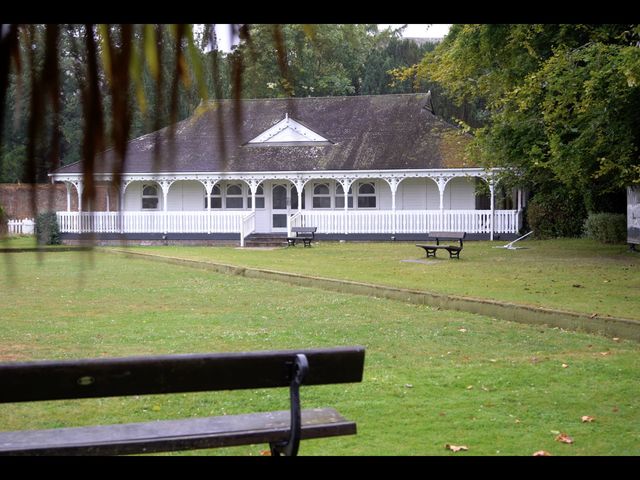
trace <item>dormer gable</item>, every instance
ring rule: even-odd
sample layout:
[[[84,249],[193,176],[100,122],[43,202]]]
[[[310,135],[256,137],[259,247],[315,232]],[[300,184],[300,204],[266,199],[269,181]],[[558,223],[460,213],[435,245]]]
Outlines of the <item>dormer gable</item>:
[[[285,114],[285,118],[245,144],[249,146],[273,146],[280,145],[284,146],[289,145],[328,145],[333,144],[326,138]]]

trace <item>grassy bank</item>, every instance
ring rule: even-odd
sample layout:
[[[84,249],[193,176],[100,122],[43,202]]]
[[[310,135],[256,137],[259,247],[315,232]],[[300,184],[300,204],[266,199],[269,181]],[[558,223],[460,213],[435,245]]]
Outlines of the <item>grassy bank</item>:
[[[363,344],[367,349],[364,381],[360,384],[304,388],[301,396],[304,407],[333,406],[358,423],[358,436],[302,442],[301,455],[529,455],[541,448],[555,455],[637,455],[640,442],[640,418],[636,398],[640,383],[637,373],[640,344],[585,334],[517,324],[459,312],[438,311],[428,307],[285,285],[91,252],[43,253],[42,257],[29,253],[13,254],[12,271],[6,272],[6,262],[0,263],[0,290],[3,299],[0,361],[220,351],[235,351]],[[288,392],[257,391],[157,396],[0,406],[0,430],[162,419],[287,408]],[[292,249],[273,252],[300,259],[344,246],[323,244],[313,249]],[[264,445],[206,452],[210,453],[259,455]],[[443,447],[447,444],[468,445],[469,451],[454,454]],[[209,252],[243,255],[251,252],[210,247]],[[560,431],[574,437],[572,446],[554,440]],[[580,422],[583,414],[596,418],[592,423]],[[448,259],[438,263],[451,269],[456,264]]]
[[[523,241],[520,245],[527,248],[516,250],[497,249],[503,242],[466,242],[459,261],[449,259],[446,252],[439,253],[436,259],[426,259],[423,250],[408,242],[387,243],[333,242],[318,242],[311,248],[286,248],[271,250],[238,249],[233,247],[135,247],[143,251],[153,252],[157,254],[261,268],[450,294],[490,299],[598,315],[640,319],[640,254],[630,253],[625,245],[606,245],[587,239],[561,239],[542,241]]]

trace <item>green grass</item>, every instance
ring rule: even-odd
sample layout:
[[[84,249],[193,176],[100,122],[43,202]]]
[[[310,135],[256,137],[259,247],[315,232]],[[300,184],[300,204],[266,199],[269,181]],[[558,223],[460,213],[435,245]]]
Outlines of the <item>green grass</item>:
[[[416,247],[413,242],[382,243],[336,242],[318,242],[311,248],[285,248],[268,251],[260,250],[245,250],[229,247],[137,247],[141,251],[165,255],[283,271],[384,285],[517,303],[598,315],[640,319],[640,254],[630,253],[625,245],[606,245],[587,239],[560,239],[541,241],[524,241],[519,244],[527,249],[511,250],[492,248],[505,242],[466,242],[460,260],[449,259],[447,252],[440,252],[435,260],[429,259],[429,264],[409,263],[401,260],[426,260],[423,250]]]
[[[303,408],[332,406],[359,425],[357,436],[307,441],[301,444],[300,455],[530,455],[541,448],[555,455],[640,455],[640,413],[636,395],[640,389],[638,371],[639,343],[556,329],[517,324],[465,313],[446,311],[382,299],[335,293],[157,263],[94,252],[61,252],[38,255],[30,253],[4,254],[13,258],[10,272],[5,261],[0,262],[0,293],[2,300],[2,327],[0,331],[0,361],[150,354],[259,350],[350,345],[363,345],[367,348],[364,382],[356,384],[310,387],[302,389]],[[0,430],[41,428],[239,413],[287,408],[288,392],[281,389],[0,405]],[[280,255],[290,255],[291,263],[343,247],[324,244],[316,248],[275,251]],[[194,453],[257,455],[268,447],[258,445]],[[468,445],[469,451],[455,454],[444,449],[445,444]],[[573,446],[553,440],[559,431],[573,436]],[[458,263],[464,265],[481,256],[470,249],[469,258]],[[595,417],[594,423],[581,423],[582,414]],[[233,256],[250,253],[228,249]],[[454,261],[441,261],[448,268],[454,268]],[[210,248],[211,253],[227,249]]]
[[[0,248],[33,248],[37,247],[36,237],[32,235],[23,235],[19,236],[9,236],[0,238]]]

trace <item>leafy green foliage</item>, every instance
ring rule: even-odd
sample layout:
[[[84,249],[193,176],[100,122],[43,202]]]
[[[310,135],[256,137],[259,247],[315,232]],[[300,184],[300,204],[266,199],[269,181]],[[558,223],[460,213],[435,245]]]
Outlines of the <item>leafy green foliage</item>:
[[[278,25],[251,25],[249,39],[228,56],[231,62],[242,60],[242,96],[246,98],[268,98],[292,96],[338,96],[359,94],[361,88],[361,79],[364,73],[365,61],[376,41],[374,34],[377,28],[373,25],[355,24],[323,24],[310,26],[297,24]]]
[[[624,243],[627,236],[627,219],[625,214],[601,213],[589,214],[584,224],[584,235],[604,243]]]
[[[547,193],[538,193],[527,205],[526,215],[529,226],[534,232],[533,236],[539,239],[544,239],[562,237],[576,237],[581,235],[586,213],[579,197],[569,195],[563,190],[557,189]]]
[[[417,66],[417,76],[440,83],[447,93],[460,102],[482,99],[486,106],[490,121],[476,132],[475,150],[487,166],[506,167],[510,176],[519,178],[521,183],[534,190],[549,191],[559,185],[580,196],[580,203],[589,211],[623,211],[624,205],[622,190],[629,184],[640,183],[639,146],[640,142],[640,49],[636,44],[640,38],[640,26],[634,25],[454,25],[443,42]]]
[[[39,245],[56,245],[61,244],[60,233],[56,215],[54,211],[40,214],[36,217],[35,230],[37,240]]]

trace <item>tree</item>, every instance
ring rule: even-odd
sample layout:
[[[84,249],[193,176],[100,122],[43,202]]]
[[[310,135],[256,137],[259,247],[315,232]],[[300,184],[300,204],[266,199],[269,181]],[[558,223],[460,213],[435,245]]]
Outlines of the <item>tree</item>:
[[[482,101],[487,109],[487,124],[474,130],[476,137],[473,147],[486,166],[506,167],[508,172],[504,182],[517,181],[537,191],[551,191],[560,188],[578,197],[589,211],[620,210],[623,188],[630,183],[640,183],[639,151],[640,51],[640,27],[636,25],[454,25],[443,43],[430,53],[415,67],[417,77],[436,82],[459,104],[470,101]]]

